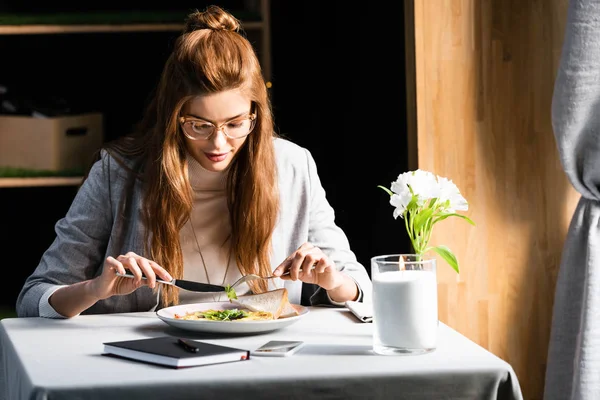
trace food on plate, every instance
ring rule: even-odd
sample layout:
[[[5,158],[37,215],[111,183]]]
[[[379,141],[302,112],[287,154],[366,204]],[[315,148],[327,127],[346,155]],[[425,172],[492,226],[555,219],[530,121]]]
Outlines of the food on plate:
[[[204,320],[202,319],[218,321],[237,321],[260,320],[270,320],[274,319],[272,313],[261,311],[253,311],[234,309],[222,310],[218,310],[208,309],[210,310],[189,312],[185,314],[175,314],[175,319],[190,320]]]
[[[230,302],[238,306],[238,308],[221,310],[210,309],[201,311],[193,311],[174,315],[175,319],[188,320],[233,321],[231,322],[244,321],[271,320],[286,318],[299,315],[297,309],[289,302],[287,289],[281,288],[263,293],[242,296],[238,298],[230,298]]]
[[[280,319],[299,315],[298,311],[293,304],[288,301],[285,305],[283,310],[279,317]]]
[[[231,303],[248,310],[256,312],[264,311],[273,314],[273,319],[284,318],[298,315],[298,311],[294,307],[288,300],[288,293],[286,287],[273,290],[262,293],[242,296],[235,299],[230,299]]]
[[[225,287],[225,291],[227,295],[228,299],[237,299],[237,295],[234,288],[230,285],[226,285]]]

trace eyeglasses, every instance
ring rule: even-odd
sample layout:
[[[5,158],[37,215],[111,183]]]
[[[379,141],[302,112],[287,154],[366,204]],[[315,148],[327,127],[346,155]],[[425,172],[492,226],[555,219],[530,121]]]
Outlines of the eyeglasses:
[[[210,122],[201,119],[190,117],[180,117],[179,119],[183,132],[189,139],[196,140],[207,140],[216,132],[220,130],[224,133],[225,136],[231,139],[240,139],[250,134],[254,127],[256,122],[256,113],[252,113],[245,116],[237,117],[225,122],[221,125],[217,126]]]

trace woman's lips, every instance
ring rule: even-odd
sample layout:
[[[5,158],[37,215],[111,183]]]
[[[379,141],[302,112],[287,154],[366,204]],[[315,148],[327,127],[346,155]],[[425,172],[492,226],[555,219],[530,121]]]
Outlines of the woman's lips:
[[[205,153],[206,156],[210,161],[215,162],[220,162],[226,159],[228,154],[229,153]]]

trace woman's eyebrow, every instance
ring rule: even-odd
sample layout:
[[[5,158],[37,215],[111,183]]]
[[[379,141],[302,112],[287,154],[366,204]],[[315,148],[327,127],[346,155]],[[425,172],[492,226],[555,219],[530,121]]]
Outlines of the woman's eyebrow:
[[[187,114],[191,117],[202,120],[208,122],[212,123],[213,125],[217,125],[215,122],[203,117],[196,115],[189,113],[191,114]],[[225,120],[224,122],[230,121],[232,120],[246,115],[250,113],[248,112],[243,112],[239,114]]]

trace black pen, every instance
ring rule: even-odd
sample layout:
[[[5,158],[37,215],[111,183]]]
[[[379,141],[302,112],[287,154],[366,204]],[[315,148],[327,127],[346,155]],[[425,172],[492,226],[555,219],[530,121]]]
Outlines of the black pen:
[[[186,339],[180,338],[179,337],[178,342],[178,343],[185,349],[190,352],[197,353],[199,350],[199,348],[193,343],[194,342]]]

